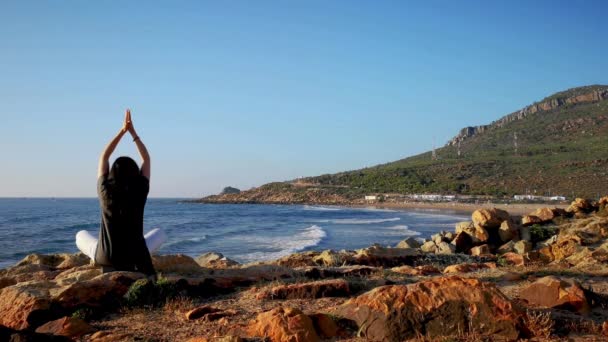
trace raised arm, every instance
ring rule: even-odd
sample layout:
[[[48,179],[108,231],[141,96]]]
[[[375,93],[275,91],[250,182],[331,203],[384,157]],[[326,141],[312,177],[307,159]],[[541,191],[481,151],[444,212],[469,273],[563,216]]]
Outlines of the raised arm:
[[[109,158],[125,133],[127,132],[128,128],[127,120],[128,116],[125,116],[125,121],[122,128],[119,132],[106,146],[102,152],[99,159],[98,168],[98,172],[97,176],[98,178],[104,175],[109,173]]]
[[[141,174],[150,180],[151,170],[151,165],[150,156],[144,144],[139,136],[136,132],[132,123],[130,110],[127,110],[127,115],[128,121],[127,128],[133,138],[136,145],[141,158],[142,158],[141,169]]]

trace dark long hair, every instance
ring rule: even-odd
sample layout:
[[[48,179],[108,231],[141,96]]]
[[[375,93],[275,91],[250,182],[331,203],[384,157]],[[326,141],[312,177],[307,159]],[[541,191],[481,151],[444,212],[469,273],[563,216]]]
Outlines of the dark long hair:
[[[137,194],[137,191],[132,191],[140,186],[140,170],[137,164],[132,158],[125,156],[121,156],[115,160],[110,169],[107,180],[107,190],[102,195],[113,208],[117,206],[123,208],[133,201],[133,196]]]

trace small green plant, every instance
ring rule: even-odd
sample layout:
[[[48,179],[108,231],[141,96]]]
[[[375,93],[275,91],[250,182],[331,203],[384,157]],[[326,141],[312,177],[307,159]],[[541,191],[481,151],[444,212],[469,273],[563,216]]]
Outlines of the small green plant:
[[[531,241],[534,243],[540,242],[548,239],[554,235],[558,233],[558,228],[554,226],[544,226],[536,224],[529,227]]]
[[[91,319],[94,315],[94,311],[92,309],[88,308],[80,308],[73,312],[71,316],[73,318],[78,318],[87,321]]]

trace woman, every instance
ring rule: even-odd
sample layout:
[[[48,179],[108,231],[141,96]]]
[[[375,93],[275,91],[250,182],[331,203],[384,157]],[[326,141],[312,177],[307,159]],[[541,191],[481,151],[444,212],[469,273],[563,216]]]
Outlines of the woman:
[[[110,142],[103,151],[99,160],[98,173],[98,193],[101,210],[101,224],[98,240],[87,231],[79,231],[76,236],[76,244],[81,251],[105,269],[131,271],[137,271],[150,276],[155,276],[155,271],[151,261],[150,252],[157,250],[166,238],[163,232],[156,228],[143,236],[143,221],[144,209],[149,190],[150,170],[150,157],[146,148],[134,129],[129,109],[127,110],[123,126],[120,131]],[[110,169],[108,160],[123,136],[126,132],[130,133],[142,159],[141,170],[133,159],[124,156],[116,159]]]

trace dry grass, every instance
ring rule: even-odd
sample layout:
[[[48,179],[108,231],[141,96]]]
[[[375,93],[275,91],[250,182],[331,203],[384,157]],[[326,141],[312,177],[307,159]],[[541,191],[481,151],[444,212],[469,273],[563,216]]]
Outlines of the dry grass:
[[[532,310],[528,309],[526,313],[525,324],[531,332],[535,337],[547,339],[551,337],[553,330],[554,322],[549,311]]]

